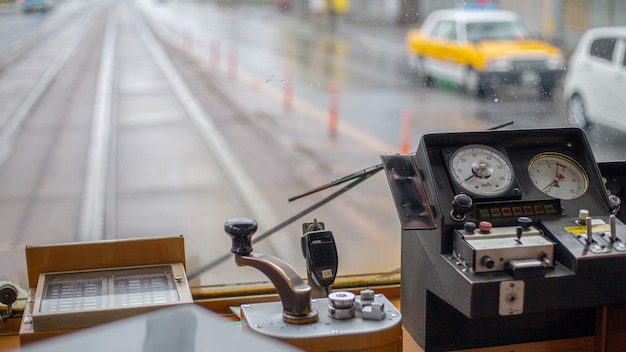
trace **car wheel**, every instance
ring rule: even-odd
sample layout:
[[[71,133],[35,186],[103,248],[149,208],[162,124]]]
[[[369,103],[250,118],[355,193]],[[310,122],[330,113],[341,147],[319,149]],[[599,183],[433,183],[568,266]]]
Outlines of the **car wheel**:
[[[579,95],[575,94],[569,99],[567,106],[568,120],[571,125],[583,128],[587,127],[589,123],[586,116],[585,108],[584,103],[582,99]]]
[[[408,66],[412,72],[416,72],[418,70],[419,62],[418,57],[417,55],[407,54],[406,57],[406,62]]]
[[[551,84],[541,84],[540,87],[540,94],[542,99],[547,100],[551,99],[552,98],[552,94],[554,87],[554,83],[549,83]]]
[[[409,66],[415,75],[417,80],[421,83],[426,87],[430,87],[433,82],[433,78],[426,74],[424,67],[424,63],[422,57],[418,55],[410,55],[407,59]]]
[[[473,68],[469,67],[466,72],[465,81],[465,92],[468,96],[475,97],[484,97],[489,89],[482,84],[479,73],[475,70]]]

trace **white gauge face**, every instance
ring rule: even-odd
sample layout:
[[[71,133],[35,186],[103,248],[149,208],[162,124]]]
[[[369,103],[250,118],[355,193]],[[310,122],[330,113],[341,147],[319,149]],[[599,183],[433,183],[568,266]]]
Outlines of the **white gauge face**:
[[[586,192],[588,185],[588,177],[582,168],[572,159],[564,155],[556,153],[543,153],[536,156],[530,161],[528,169],[529,175],[534,185],[544,193],[552,197],[566,200],[571,199],[575,199],[581,196]]]
[[[483,145],[468,145],[457,150],[452,157],[449,165],[451,174],[456,184],[469,193],[485,196],[493,196],[501,194],[510,188],[513,183],[513,173],[511,165],[507,157],[501,152],[491,147]]]

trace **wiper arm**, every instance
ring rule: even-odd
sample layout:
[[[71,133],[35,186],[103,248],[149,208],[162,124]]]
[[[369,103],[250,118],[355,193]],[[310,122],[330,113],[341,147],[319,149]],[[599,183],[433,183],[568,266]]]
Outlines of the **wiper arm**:
[[[352,182],[309,207],[254,238],[252,242],[254,244],[268,237],[332,200],[374,175],[378,172],[383,169],[383,163],[368,167],[358,171],[334,180],[324,185],[315,188],[302,194],[288,198],[290,202],[306,196],[352,180]],[[191,280],[229,259],[233,254],[227,253],[204,266],[195,272],[188,275],[188,279]],[[487,129],[488,130],[496,130],[507,126],[513,124],[513,120]]]
[[[299,196],[290,198],[290,201],[342,183],[352,180],[352,182],[309,207],[254,238],[251,242],[254,244],[268,237],[313,211],[318,208],[334,199],[372,176],[382,169],[382,163],[362,170],[334,181],[328,184],[306,193]],[[204,272],[213,268],[232,257],[232,253],[227,253],[204,266],[195,272],[188,275],[189,280],[196,278]]]

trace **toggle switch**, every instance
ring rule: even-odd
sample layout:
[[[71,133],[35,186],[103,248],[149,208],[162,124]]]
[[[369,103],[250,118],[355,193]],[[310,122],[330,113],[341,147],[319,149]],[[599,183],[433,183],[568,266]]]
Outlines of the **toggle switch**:
[[[522,226],[517,226],[516,229],[516,237],[515,241],[519,244],[522,245],[523,243],[521,241],[522,235],[524,230]]]

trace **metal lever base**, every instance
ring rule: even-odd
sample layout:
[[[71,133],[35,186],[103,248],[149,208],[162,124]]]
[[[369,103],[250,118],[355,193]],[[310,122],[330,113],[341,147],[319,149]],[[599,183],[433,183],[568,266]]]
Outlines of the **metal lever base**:
[[[376,300],[384,304],[385,316],[383,320],[369,320],[363,319],[358,312],[354,318],[346,320],[334,319],[328,316],[329,299],[325,298],[312,300],[312,308],[319,311],[319,321],[314,323],[302,325],[289,324],[283,321],[281,302],[274,302],[254,304],[245,304],[241,306],[241,315],[244,322],[244,329],[283,341],[289,344],[308,351],[355,351],[359,350],[402,351],[402,318],[400,313],[387,298],[382,295],[377,295]]]

